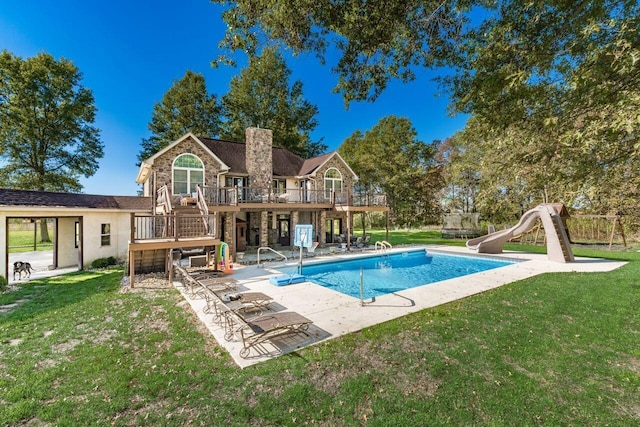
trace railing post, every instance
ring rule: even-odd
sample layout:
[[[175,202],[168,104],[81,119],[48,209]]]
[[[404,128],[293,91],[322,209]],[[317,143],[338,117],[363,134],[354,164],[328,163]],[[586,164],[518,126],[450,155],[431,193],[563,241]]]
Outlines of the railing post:
[[[135,240],[135,213],[131,213],[130,222],[130,242],[134,242]]]
[[[173,232],[175,241],[178,241],[179,239],[178,226],[177,215],[175,214],[174,213],[171,217],[171,219],[173,223],[173,228],[174,228]]]

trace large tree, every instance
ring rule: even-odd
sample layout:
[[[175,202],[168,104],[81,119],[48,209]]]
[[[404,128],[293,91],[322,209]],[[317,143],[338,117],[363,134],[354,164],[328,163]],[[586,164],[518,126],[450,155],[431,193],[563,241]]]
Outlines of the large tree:
[[[618,184],[630,182],[623,191],[638,195],[634,167],[638,162],[638,136],[640,100],[640,4],[634,0],[529,1],[515,0],[390,0],[385,2],[280,0],[270,1],[239,0],[235,1],[213,0],[230,6],[223,16],[229,26],[222,47],[250,52],[267,43],[289,47],[295,53],[312,52],[324,59],[337,50],[338,89],[346,100],[372,99],[383,90],[390,79],[412,79],[418,66],[451,66],[441,82],[451,95],[453,112],[464,112],[478,118],[495,139],[516,150],[512,154],[516,170],[527,162],[538,171],[552,159],[554,164],[547,174],[561,170],[560,163],[564,163],[564,173],[572,184],[585,179],[595,186],[584,193],[595,194],[618,194],[610,207],[623,205],[626,211],[632,210],[634,197],[624,197]],[[495,156],[498,148],[486,152]]]
[[[205,79],[203,75],[188,70],[182,78],[174,82],[173,86],[165,93],[161,101],[154,105],[151,120],[148,125],[151,135],[150,137],[142,140],[138,161],[141,162],[190,131],[197,136],[213,137],[219,135],[221,120],[221,108],[216,97],[207,92]]]
[[[103,145],[99,138],[99,130],[93,126],[96,111],[92,92],[81,85],[81,73],[71,61],[63,58],[56,60],[50,54],[42,53],[25,60],[4,50],[0,55],[0,156],[4,163],[0,170],[0,177],[4,186],[45,191],[62,191],[79,192],[82,188],[78,178],[92,176],[99,167],[98,161],[103,157]]]
[[[453,94],[454,110],[470,113],[477,119],[465,129],[467,144],[478,144],[482,138],[485,167],[483,188],[497,194],[520,189],[535,203],[542,201],[561,201],[594,213],[624,213],[636,215],[640,180],[636,166],[639,160],[640,96],[640,5],[635,1],[607,1],[531,2],[508,1],[498,2],[494,13],[478,27],[468,32],[458,45],[457,56],[452,56],[456,74],[443,80]],[[506,177],[492,188],[486,184],[493,171],[500,171]]]
[[[93,126],[96,111],[92,92],[81,85],[81,73],[71,61],[63,58],[57,60],[49,54],[41,53],[32,58],[22,59],[5,50],[0,55],[0,158],[2,162],[0,169],[0,180],[5,187],[47,191],[79,192],[82,188],[79,178],[93,176],[99,166],[98,162],[103,156],[103,145],[99,137],[99,130]],[[41,237],[43,241],[49,241],[47,226],[44,219],[41,223]]]
[[[310,133],[314,130],[318,123],[315,117],[318,112],[317,107],[304,99],[302,82],[297,81],[290,85],[289,80],[291,73],[282,56],[271,49],[267,49],[259,56],[251,57],[248,66],[232,79],[229,92],[223,96],[223,102],[226,120],[223,126],[222,137],[244,141],[246,127],[257,126],[274,130],[274,143],[304,157],[316,156],[326,150],[326,146],[320,142],[311,141]]]
[[[350,164],[360,179],[360,183],[366,191],[373,192],[380,191],[386,193],[392,214],[392,221],[400,226],[424,224],[439,218],[440,207],[437,195],[444,184],[440,166],[435,162],[436,146],[432,144],[426,144],[418,140],[416,130],[407,118],[390,116],[382,118],[374,127],[364,133],[358,130],[345,140],[339,150],[344,159]]]

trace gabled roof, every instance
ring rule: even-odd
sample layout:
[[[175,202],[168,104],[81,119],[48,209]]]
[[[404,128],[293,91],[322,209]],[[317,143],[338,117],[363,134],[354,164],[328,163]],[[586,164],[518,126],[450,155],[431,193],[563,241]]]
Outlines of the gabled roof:
[[[305,175],[311,175],[328,160],[332,156],[333,152],[319,156],[315,157],[305,160],[298,174],[302,176]]]
[[[201,139],[189,132],[177,140],[170,144],[147,159],[143,160],[141,163],[136,182],[141,183],[145,182],[148,177],[151,167],[154,163],[155,159],[157,158],[186,139],[191,138],[205,150],[209,151],[213,158],[217,160],[221,165],[221,170],[228,170],[231,168],[215,154],[216,153],[207,148]]]
[[[146,180],[150,167],[156,158],[183,141],[189,137],[198,143],[220,163],[225,171],[233,174],[244,175],[248,173],[246,165],[246,143],[233,141],[194,136],[191,132],[187,134],[144,161],[142,162],[137,182],[141,183]],[[340,155],[335,151],[306,160],[301,157],[282,147],[272,146],[272,170],[273,176],[288,177],[313,176],[317,170],[332,158],[337,157],[357,180],[358,177]]]
[[[342,162],[356,180],[358,177],[345,160],[341,157],[337,151],[334,151],[329,153],[316,157],[306,160],[300,172],[300,176],[309,175],[315,175],[316,171],[333,158],[337,157],[341,163]]]
[[[115,196],[82,194],[11,189],[4,189],[0,188],[0,206],[49,207],[83,208],[98,209],[139,210],[151,210],[151,198],[139,196]]]
[[[246,143],[199,137],[204,145],[227,165],[230,167],[229,172],[237,174],[247,174],[246,161]],[[304,162],[304,159],[284,148],[272,146],[272,172],[274,176],[297,176]]]
[[[232,141],[199,137],[199,139],[209,152],[210,152],[228,167],[230,172],[241,174],[246,174],[247,172],[245,163],[246,152],[245,143]]]

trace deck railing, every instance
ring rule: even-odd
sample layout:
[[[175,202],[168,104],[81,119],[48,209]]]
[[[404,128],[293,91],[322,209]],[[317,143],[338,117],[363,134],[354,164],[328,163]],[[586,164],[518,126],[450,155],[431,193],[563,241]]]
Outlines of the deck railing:
[[[330,203],[330,200],[323,197],[323,192],[315,190],[310,190],[297,188],[281,189],[277,189],[270,187],[245,187],[241,189],[239,187],[240,203],[285,203],[308,204],[323,204]]]
[[[130,242],[158,239],[168,239],[179,240],[183,238],[193,238],[206,236],[215,237],[214,233],[208,230],[215,230],[215,215],[149,215],[131,214],[131,231]]]
[[[326,204],[342,206],[373,207],[387,207],[387,199],[385,194],[365,193],[347,191],[315,190],[300,188],[277,189],[272,187],[227,187],[205,186],[201,188],[203,198],[209,206],[235,206],[239,204],[274,204],[278,203],[293,204]],[[169,199],[168,190],[163,200]]]
[[[357,193],[346,191],[335,192],[334,204],[338,205],[360,207],[387,207],[387,199],[386,194],[364,193],[359,192]]]
[[[203,186],[202,189],[203,196],[208,205],[215,206],[233,206],[237,205],[238,199],[238,189],[235,187],[227,187],[207,186]]]

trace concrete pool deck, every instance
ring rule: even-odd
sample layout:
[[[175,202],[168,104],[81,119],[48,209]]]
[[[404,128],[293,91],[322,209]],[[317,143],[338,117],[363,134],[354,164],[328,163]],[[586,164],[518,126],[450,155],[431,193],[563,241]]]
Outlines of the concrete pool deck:
[[[572,263],[557,263],[547,260],[546,255],[517,252],[505,252],[487,257],[502,259],[514,259],[523,261],[500,268],[456,278],[376,297],[374,302],[361,306],[360,300],[308,282],[276,287],[269,282],[269,278],[283,273],[274,268],[252,265],[236,267],[233,277],[240,282],[237,292],[252,291],[265,293],[274,299],[270,306],[273,311],[295,311],[313,321],[307,336],[297,334],[276,339],[251,349],[249,356],[246,360],[238,356],[243,344],[237,339],[228,342],[224,338],[224,326],[214,321],[214,315],[204,312],[205,303],[204,299],[190,297],[179,281],[173,284],[180,290],[199,318],[220,344],[240,367],[247,367],[293,351],[350,333],[427,308],[433,307],[543,273],[554,272],[604,272],[614,270],[626,263],[600,259],[578,258]],[[414,245],[393,248],[386,253],[400,253],[418,248],[461,255],[478,255],[466,248],[430,245]],[[328,260],[351,259],[358,256],[370,256],[376,252],[368,251],[359,253],[316,257],[315,260]]]

